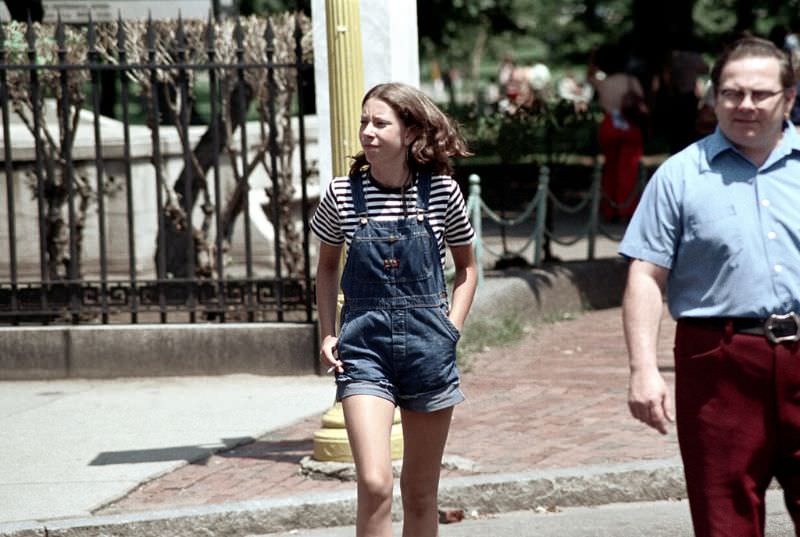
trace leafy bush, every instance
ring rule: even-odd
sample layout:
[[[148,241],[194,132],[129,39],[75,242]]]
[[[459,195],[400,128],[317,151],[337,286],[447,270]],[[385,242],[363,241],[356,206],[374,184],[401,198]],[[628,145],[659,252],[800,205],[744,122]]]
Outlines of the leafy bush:
[[[473,105],[462,105],[450,106],[446,112],[459,123],[472,152],[479,157],[494,157],[505,163],[532,161],[552,163],[562,161],[572,155],[595,155],[597,151],[597,130],[602,114],[594,105],[585,110],[577,110],[569,100],[538,101],[536,106],[511,114],[495,109],[481,110]]]

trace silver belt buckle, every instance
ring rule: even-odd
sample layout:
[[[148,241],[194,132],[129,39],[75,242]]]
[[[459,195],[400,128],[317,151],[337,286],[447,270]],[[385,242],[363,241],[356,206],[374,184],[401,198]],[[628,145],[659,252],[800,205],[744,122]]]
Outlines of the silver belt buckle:
[[[795,342],[800,341],[800,315],[792,311],[786,314],[773,314],[768,317],[764,324],[764,329],[766,337],[771,343],[776,344],[783,342]],[[773,333],[773,329],[776,327],[777,323],[791,318],[795,325],[795,333],[790,335],[781,336],[777,336]]]

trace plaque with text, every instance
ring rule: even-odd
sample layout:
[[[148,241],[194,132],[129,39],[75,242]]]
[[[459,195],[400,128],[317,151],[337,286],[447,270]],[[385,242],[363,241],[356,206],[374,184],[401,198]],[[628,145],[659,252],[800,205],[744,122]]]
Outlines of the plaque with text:
[[[212,9],[212,0],[176,0],[164,1],[142,0],[43,0],[44,22],[55,22],[59,16],[64,23],[88,23],[90,11],[92,19],[97,22],[117,20],[119,16],[127,20],[146,19],[151,16],[153,20],[162,19],[174,19],[180,15],[183,19],[196,18],[207,19]],[[221,0],[220,5],[230,4],[230,0]]]

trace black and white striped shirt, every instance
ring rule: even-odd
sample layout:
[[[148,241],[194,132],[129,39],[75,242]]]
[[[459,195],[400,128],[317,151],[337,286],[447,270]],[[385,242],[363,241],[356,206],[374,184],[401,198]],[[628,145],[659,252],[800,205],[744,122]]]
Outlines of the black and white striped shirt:
[[[427,216],[438,243],[443,268],[446,252],[445,246],[459,246],[471,244],[474,238],[474,231],[467,216],[465,203],[457,182],[448,176],[432,176],[431,187]],[[330,183],[310,223],[310,227],[316,236],[326,243],[333,245],[350,244],[355,229],[358,224],[358,217],[354,210],[349,177],[336,177]],[[362,186],[367,207],[368,217],[381,221],[397,220],[403,218],[403,201],[400,188],[387,188],[376,182],[369,173],[364,172],[362,178]],[[415,184],[405,191],[407,217],[416,217],[416,206],[417,186]]]

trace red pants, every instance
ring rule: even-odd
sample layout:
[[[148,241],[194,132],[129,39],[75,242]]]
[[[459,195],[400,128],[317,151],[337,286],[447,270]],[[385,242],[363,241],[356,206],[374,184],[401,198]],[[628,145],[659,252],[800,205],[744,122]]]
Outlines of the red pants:
[[[699,537],[763,537],[765,513],[764,494],[774,475],[784,489],[786,503],[796,528],[800,528],[800,345],[794,342],[773,346],[762,336],[733,333],[731,322],[709,323],[680,320],[677,327],[675,347],[677,428],[695,534]]]
[[[621,217],[631,217],[638,203],[638,196],[629,200],[633,191],[636,189],[639,176],[639,163],[643,153],[643,142],[641,130],[636,125],[630,124],[628,129],[619,129],[614,126],[611,115],[606,114],[599,128],[598,134],[600,150],[604,157],[604,162],[602,180],[602,190],[605,196],[601,204],[602,215],[608,220],[616,216]]]

